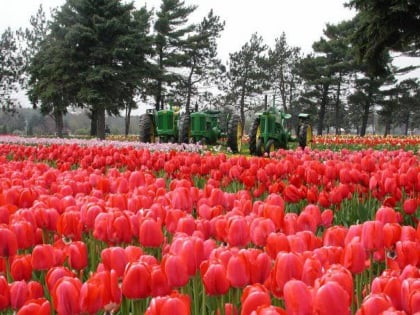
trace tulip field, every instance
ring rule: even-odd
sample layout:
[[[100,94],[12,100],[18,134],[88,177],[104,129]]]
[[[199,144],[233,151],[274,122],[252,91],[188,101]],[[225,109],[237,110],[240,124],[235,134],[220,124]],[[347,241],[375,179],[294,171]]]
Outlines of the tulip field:
[[[388,314],[420,314],[420,137],[315,137],[312,148],[280,150],[267,157],[255,157],[211,151],[208,147],[190,144],[145,144],[134,141],[39,139],[0,135],[0,314],[36,315],[53,314],[65,315],[90,314],[202,315],[347,314],[367,315]]]

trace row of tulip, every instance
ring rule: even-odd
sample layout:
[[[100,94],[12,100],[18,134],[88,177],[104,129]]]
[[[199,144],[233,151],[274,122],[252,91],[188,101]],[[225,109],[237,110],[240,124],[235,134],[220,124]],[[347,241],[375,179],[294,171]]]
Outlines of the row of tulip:
[[[417,220],[420,185],[420,163],[415,153],[402,151],[383,152],[368,150],[358,152],[304,151],[277,151],[272,159],[168,151],[164,152],[113,146],[46,145],[26,146],[11,143],[0,145],[0,260],[0,310],[44,314],[95,314],[99,312],[129,314],[213,314],[323,314],[340,313],[377,314],[385,310],[390,314],[411,314],[420,310],[419,250],[420,230]]]

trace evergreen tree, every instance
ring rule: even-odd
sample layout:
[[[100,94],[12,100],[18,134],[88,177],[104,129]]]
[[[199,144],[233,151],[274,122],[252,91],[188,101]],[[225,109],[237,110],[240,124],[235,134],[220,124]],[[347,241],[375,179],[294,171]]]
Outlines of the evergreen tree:
[[[245,125],[245,105],[246,99],[257,93],[260,93],[268,87],[268,80],[266,71],[267,65],[267,59],[264,53],[267,49],[267,46],[263,42],[263,38],[256,33],[251,35],[251,40],[243,45],[240,51],[230,54],[228,77],[230,81],[229,93],[231,98],[235,101],[239,101],[240,114],[242,123],[242,125]]]
[[[155,99],[155,106],[157,110],[163,107],[164,97],[171,85],[180,80],[181,75],[174,70],[182,68],[189,57],[186,53],[186,38],[195,31],[196,26],[193,24],[187,24],[189,15],[195,11],[196,6],[186,6],[184,1],[178,0],[163,0],[160,9],[157,13],[157,19],[154,25],[154,29],[156,33],[155,40],[156,62],[159,68],[153,90],[153,94]]]
[[[0,106],[5,111],[15,112],[17,107],[20,105],[19,101],[12,96],[19,90],[19,85],[22,81],[22,76],[24,64],[23,56],[21,54],[15,33],[9,27],[1,34],[0,43]]]
[[[299,83],[299,79],[296,70],[296,66],[301,58],[300,53],[300,48],[296,47],[291,47],[287,44],[285,32],[283,32],[280,37],[275,39],[275,45],[274,49],[269,49],[268,54],[269,59],[268,62],[268,72],[270,80],[272,83],[272,88],[276,97],[279,94],[284,111],[288,112],[291,106],[297,98],[297,87]]]
[[[216,42],[224,28],[224,22],[220,22],[220,17],[214,15],[212,9],[197,27],[195,32],[188,37],[185,43],[185,50],[187,58],[185,59],[184,66],[186,69],[187,75],[180,78],[180,89],[185,91],[186,101],[185,105],[187,114],[190,111],[191,99],[196,92],[196,86],[198,83],[206,81],[208,83],[215,80],[220,75],[221,63],[219,59],[217,59],[217,42]]]
[[[357,30],[352,38],[361,59],[365,60],[369,66],[369,72],[375,75],[387,73],[383,61],[384,53],[391,50],[408,53],[410,55],[418,56],[420,53],[420,6],[418,1],[406,0],[382,1],[384,0],[350,0],[348,6],[354,8],[359,12],[357,17],[359,21]]]

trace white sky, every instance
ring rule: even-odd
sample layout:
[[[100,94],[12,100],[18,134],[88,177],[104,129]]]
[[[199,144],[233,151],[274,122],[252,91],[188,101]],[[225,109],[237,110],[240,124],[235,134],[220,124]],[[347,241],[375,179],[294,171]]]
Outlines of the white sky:
[[[354,16],[354,12],[343,6],[345,0],[219,0],[185,0],[186,4],[197,4],[198,8],[191,17],[193,21],[199,21],[213,8],[215,14],[227,23],[219,41],[219,53],[222,60],[227,60],[230,53],[237,51],[249,40],[254,32],[262,35],[266,44],[273,48],[275,38],[280,37],[281,33],[285,32],[288,45],[301,47],[304,53],[309,53],[313,42],[319,40],[327,23],[333,24],[350,19]],[[44,11],[48,12],[52,8],[62,5],[66,1],[62,0],[0,0],[0,33],[9,25],[13,30],[22,27],[29,27],[29,17],[35,14],[40,4],[44,6]],[[161,0],[135,0],[134,2],[137,8],[146,3],[149,8],[159,8]]]

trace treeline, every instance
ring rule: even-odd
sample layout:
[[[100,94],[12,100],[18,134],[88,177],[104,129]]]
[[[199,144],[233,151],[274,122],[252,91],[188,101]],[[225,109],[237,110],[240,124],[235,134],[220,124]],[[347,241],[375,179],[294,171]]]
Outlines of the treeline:
[[[124,134],[130,133],[132,111],[142,104],[152,104],[158,110],[170,103],[188,112],[194,107],[209,107],[229,111],[238,111],[245,126],[249,125],[254,113],[263,107],[265,96],[269,95],[270,103],[295,116],[302,111],[311,113],[317,134],[351,132],[364,136],[370,127],[387,135],[397,126],[406,135],[419,126],[420,112],[420,85],[417,77],[398,82],[397,77],[411,70],[415,67],[397,68],[392,63],[392,51],[416,56],[420,54],[420,36],[419,7],[406,0],[394,1],[387,5],[380,4],[380,0],[359,1],[353,0],[346,4],[358,11],[354,19],[336,24],[326,24],[322,37],[312,45],[313,53],[304,56],[299,47],[291,47],[287,42],[286,34],[280,33],[272,48],[255,32],[239,51],[232,52],[227,63],[223,64],[217,54],[217,41],[224,29],[225,22],[211,10],[199,23],[192,23],[190,17],[197,7],[185,5],[183,0],[162,0],[159,8],[155,11],[146,7],[136,8],[119,0],[67,0],[63,6],[55,10],[51,19],[47,21],[42,6],[32,18],[30,29],[14,31],[7,29],[2,35],[0,43],[1,54],[0,101],[5,112],[17,112],[18,105],[11,95],[18,87],[26,89],[31,103],[42,114],[53,118],[56,134],[61,137],[65,129],[65,118],[71,110],[82,110],[87,114],[89,135],[105,138],[106,117],[122,116],[124,121]]]

